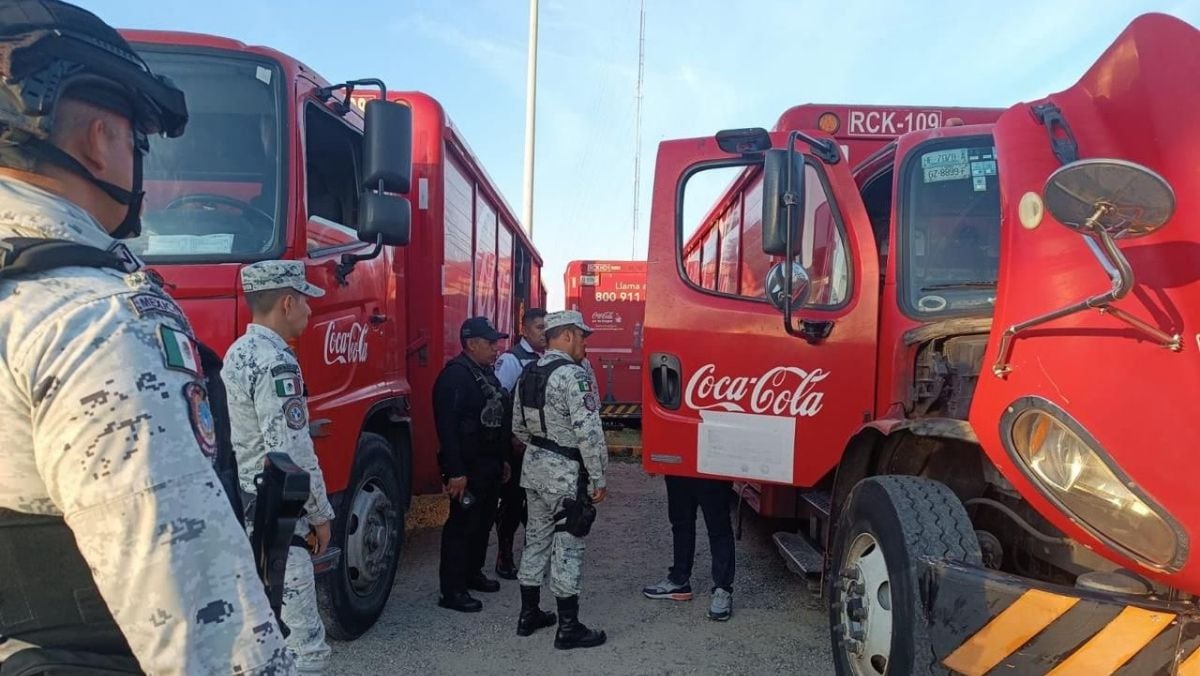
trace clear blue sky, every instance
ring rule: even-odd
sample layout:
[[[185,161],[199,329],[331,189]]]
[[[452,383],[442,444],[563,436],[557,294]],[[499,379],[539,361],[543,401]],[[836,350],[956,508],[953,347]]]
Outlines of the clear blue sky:
[[[772,125],[785,108],[804,102],[960,106],[1007,106],[1069,87],[1134,16],[1149,11],[1166,12],[1200,27],[1200,0],[1008,0],[1001,2],[798,0],[647,0],[641,194],[636,256],[644,259],[655,150],[660,139],[710,135],[723,128]],[[211,33],[273,47],[301,59],[331,81],[380,76],[391,88],[425,90],[442,102],[519,217],[521,212],[528,1],[504,0],[76,0],[118,27],[184,30]],[[567,261],[580,258],[631,258],[632,253],[635,93],[638,50],[638,0],[541,0],[534,240],[544,257],[550,309],[562,307],[561,277]]]

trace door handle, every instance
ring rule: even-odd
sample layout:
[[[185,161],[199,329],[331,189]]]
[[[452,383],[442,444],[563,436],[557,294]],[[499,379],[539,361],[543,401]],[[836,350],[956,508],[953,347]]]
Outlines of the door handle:
[[[387,315],[382,314],[377,311],[371,315],[369,319],[370,323],[375,326],[382,324],[388,320]]]
[[[649,358],[649,365],[653,391],[656,399],[660,405],[671,410],[677,410],[681,404],[681,373],[680,362],[677,356],[665,353],[652,353]]]

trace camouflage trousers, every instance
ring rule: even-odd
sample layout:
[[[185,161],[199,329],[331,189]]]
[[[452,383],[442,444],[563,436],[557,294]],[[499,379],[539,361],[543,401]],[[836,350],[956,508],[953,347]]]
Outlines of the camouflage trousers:
[[[287,649],[294,657],[300,674],[322,674],[332,650],[325,641],[325,630],[318,612],[315,581],[309,552],[305,549],[293,546],[288,552],[281,617],[291,632],[286,640]]]
[[[568,496],[527,489],[528,520],[525,529],[525,543],[518,574],[519,583],[523,586],[542,586],[549,566],[551,579],[551,592],[558,598],[577,596],[580,592],[581,567],[585,548],[584,540],[565,532],[555,532],[555,514],[562,510],[562,503]]]

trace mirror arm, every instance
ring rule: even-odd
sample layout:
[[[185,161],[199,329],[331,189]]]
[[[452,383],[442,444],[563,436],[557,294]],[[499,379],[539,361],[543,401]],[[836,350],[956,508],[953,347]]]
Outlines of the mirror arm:
[[[383,246],[383,234],[378,234],[374,247],[367,254],[343,254],[340,261],[335,270],[335,276],[337,281],[340,286],[348,286],[348,277],[358,263],[376,258],[381,254]]]
[[[352,94],[356,86],[364,85],[369,86],[377,86],[380,90],[380,99],[386,100],[387,91],[386,86],[382,80],[375,78],[365,78],[367,79],[352,80],[339,84],[326,86],[316,90],[317,97],[324,102],[329,102],[335,91],[345,90],[345,96],[343,100],[334,102],[335,112],[340,116],[344,116],[352,110],[350,102]]]
[[[819,139],[799,131],[791,131],[789,139],[789,147],[793,150],[796,138],[805,141],[811,148],[814,155],[829,165],[837,164],[841,159],[841,155],[835,142],[828,140]]]
[[[793,279],[792,271],[793,259],[793,236],[792,219],[793,211],[798,205],[798,197],[793,191],[793,177],[795,145],[799,132],[794,131],[789,135],[788,154],[786,158],[786,189],[782,196],[785,208],[785,232],[784,273],[784,288],[783,319],[785,331],[793,337],[799,337],[800,333],[795,329],[792,319],[792,307]]]
[[[1097,227],[1094,231],[1099,239],[1103,254],[1107,260],[1100,261],[1112,278],[1113,288],[1107,293],[1091,297],[1080,302],[1011,326],[1003,333],[999,347],[996,361],[991,369],[997,378],[1004,378],[1011,370],[1008,360],[1011,344],[1018,334],[1045,323],[1089,309],[1096,309],[1102,314],[1109,314],[1156,340],[1162,346],[1177,352],[1181,350],[1181,338],[1180,334],[1170,335],[1114,307],[1112,303],[1126,296],[1133,288],[1135,281],[1131,266],[1107,231]],[[1093,245],[1093,253],[1098,250]]]

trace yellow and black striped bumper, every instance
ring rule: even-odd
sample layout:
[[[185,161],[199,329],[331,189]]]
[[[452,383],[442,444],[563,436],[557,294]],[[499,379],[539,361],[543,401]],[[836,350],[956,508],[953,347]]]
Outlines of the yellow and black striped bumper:
[[[614,403],[611,404],[602,404],[600,411],[601,418],[641,418],[642,404]]]
[[[1033,584],[1028,580],[985,569],[936,563],[928,566],[925,578],[926,605],[936,659],[953,673],[970,675],[1050,674],[1054,676],[1116,674],[1200,676],[1200,613],[1192,606],[1156,602],[1147,598],[1110,594],[1053,585]]]

